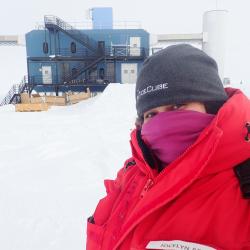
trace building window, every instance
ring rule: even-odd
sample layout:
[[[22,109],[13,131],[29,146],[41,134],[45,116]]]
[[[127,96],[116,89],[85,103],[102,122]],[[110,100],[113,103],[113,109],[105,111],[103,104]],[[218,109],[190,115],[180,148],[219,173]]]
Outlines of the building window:
[[[43,52],[46,54],[48,54],[48,43],[47,42],[43,42]]]
[[[70,49],[71,47],[71,53],[76,53],[76,43],[75,42],[71,42]]]

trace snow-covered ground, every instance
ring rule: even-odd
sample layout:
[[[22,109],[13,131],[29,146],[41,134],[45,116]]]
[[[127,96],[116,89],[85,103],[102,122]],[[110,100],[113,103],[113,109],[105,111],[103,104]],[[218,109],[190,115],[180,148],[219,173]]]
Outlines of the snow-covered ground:
[[[85,249],[85,222],[87,217],[91,215],[98,201],[105,193],[103,182],[103,178],[114,178],[118,169],[122,166],[125,159],[130,156],[129,138],[130,130],[134,125],[134,121],[136,116],[134,98],[134,85],[125,85],[116,84],[108,86],[103,94],[78,104],[67,107],[53,107],[48,112],[22,113],[14,113],[14,106],[8,106],[0,107],[0,119],[1,123],[0,140],[0,249],[7,250],[80,250]]]
[[[130,156],[129,137],[130,129],[134,127],[134,122],[136,115],[135,108],[134,85],[110,84],[103,94],[75,105],[66,107],[52,107],[48,112],[22,113],[15,113],[12,105],[0,107],[0,141],[0,249],[7,250],[85,250],[85,222],[87,217],[91,215],[98,201],[105,193],[103,182],[103,178],[114,178],[118,169],[122,166],[125,159]],[[245,90],[249,97],[249,89]]]

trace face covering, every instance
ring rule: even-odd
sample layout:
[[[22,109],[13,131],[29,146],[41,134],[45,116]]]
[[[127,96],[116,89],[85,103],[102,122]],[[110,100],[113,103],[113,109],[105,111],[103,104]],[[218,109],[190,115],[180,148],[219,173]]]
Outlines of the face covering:
[[[162,112],[158,114],[145,124],[143,124],[141,132],[142,138],[145,143],[150,149],[156,157],[161,163],[161,168],[163,168],[173,161],[179,156],[190,146],[194,143],[204,128],[206,128],[215,116],[215,115],[188,110],[180,110],[176,111]]]

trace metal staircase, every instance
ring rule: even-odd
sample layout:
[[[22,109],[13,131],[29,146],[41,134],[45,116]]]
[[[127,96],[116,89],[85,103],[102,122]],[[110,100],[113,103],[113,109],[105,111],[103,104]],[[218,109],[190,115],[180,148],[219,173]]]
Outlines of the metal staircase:
[[[59,30],[63,32],[72,38],[76,41],[80,43],[90,50],[94,52],[97,52],[98,43],[95,40],[91,39],[85,34],[79,30],[75,29],[75,28],[58,17],[51,15],[47,15],[45,16],[44,17],[45,27],[49,30]]]
[[[89,61],[83,65],[81,64],[80,64],[76,67],[74,72],[64,75],[63,79],[62,79],[64,83],[70,83],[70,82],[78,77],[85,72],[93,67],[99,62],[105,59],[105,48],[100,47],[100,44],[96,41],[90,38],[85,34],[79,30],[75,28],[58,17],[51,15],[47,15],[45,16],[44,17],[45,27],[53,32],[56,30],[56,31],[60,31],[64,33],[68,36],[70,37],[84,46],[90,53],[86,52],[84,53],[88,53],[84,56]]]
[[[68,74],[64,76],[64,82],[70,82],[75,79],[79,76],[84,73],[88,70],[92,68],[94,66],[99,62],[103,60],[104,60],[105,56],[104,55],[100,57],[86,65],[79,65],[76,69],[74,74]]]
[[[1,101],[0,106],[11,104],[16,104],[21,102],[21,98],[20,94],[24,92],[27,88],[27,87],[26,83],[22,83],[20,84],[16,84],[12,86],[12,87],[7,94],[5,98]]]

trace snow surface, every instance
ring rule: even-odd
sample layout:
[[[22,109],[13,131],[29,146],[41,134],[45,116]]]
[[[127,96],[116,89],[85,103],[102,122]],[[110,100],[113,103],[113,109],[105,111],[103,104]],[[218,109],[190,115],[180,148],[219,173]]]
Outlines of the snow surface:
[[[116,84],[110,84],[102,94],[75,105],[66,107],[53,107],[47,112],[15,113],[12,105],[0,107],[0,115],[1,125],[0,136],[1,140],[0,149],[0,249],[9,250],[81,250],[85,249],[86,218],[93,213],[98,201],[106,194],[103,183],[104,178],[115,178],[117,170],[122,167],[124,160],[130,157],[129,136],[136,117],[134,93],[134,85]],[[245,91],[249,97],[249,89]]]
[[[0,107],[1,132],[0,156],[0,249],[9,250],[67,250],[72,249],[76,250],[85,249],[85,221],[93,212],[98,200],[106,194],[103,184],[103,178],[115,178],[117,170],[121,168],[125,159],[130,157],[129,137],[130,131],[134,126],[135,114],[134,85],[110,84],[103,94],[75,105],[67,107],[53,107],[47,112],[15,113],[12,105]]]

